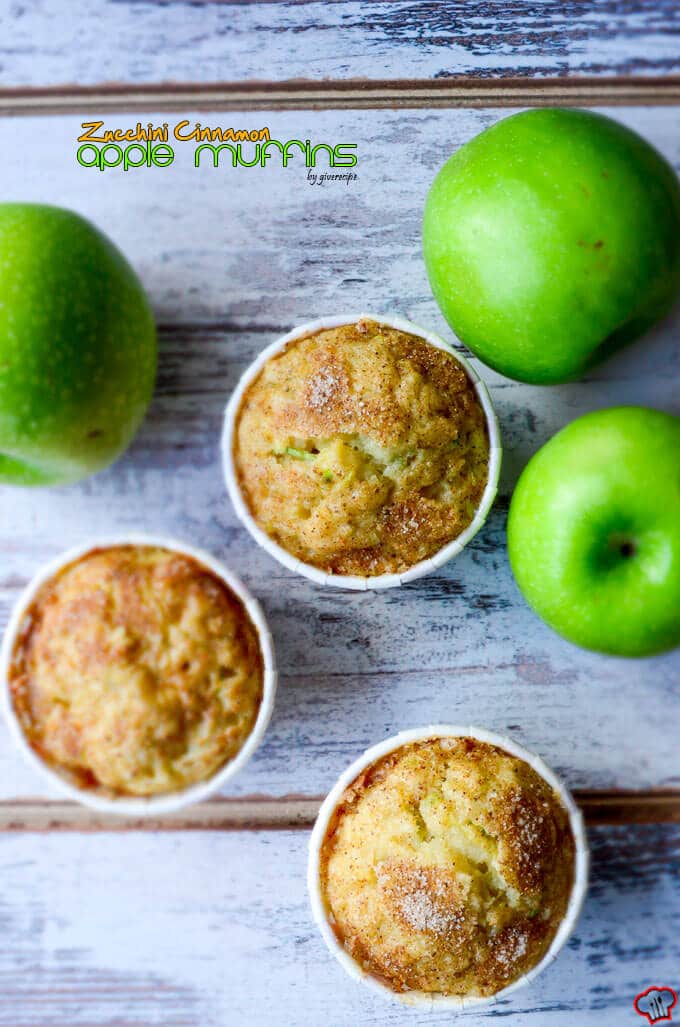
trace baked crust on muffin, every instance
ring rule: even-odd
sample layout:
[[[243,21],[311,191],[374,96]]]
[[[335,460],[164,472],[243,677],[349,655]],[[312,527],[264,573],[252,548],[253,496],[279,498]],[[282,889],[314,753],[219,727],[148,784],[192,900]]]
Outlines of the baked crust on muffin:
[[[243,604],[220,577],[198,561],[177,551],[151,546],[127,545],[92,550],[62,569],[39,589],[25,615],[12,658],[9,678],[12,701],[26,739],[43,761],[78,787],[118,796],[150,796],[178,791],[208,778],[238,753],[256,721],[263,694],[263,659],[257,632]]]
[[[472,738],[436,738],[405,745],[370,765],[346,790],[329,823],[320,854],[320,885],[328,919],[340,943],[362,968],[398,993],[413,991],[464,997],[492,995],[529,971],[543,958],[566,912],[574,878],[575,844],[567,812],[557,793],[529,764],[501,749]]]
[[[488,480],[489,444],[485,414],[472,382],[454,355],[433,346],[421,338],[369,320],[326,330],[294,341],[268,361],[246,391],[237,414],[234,442],[234,463],[240,489],[255,521],[271,538],[297,558],[328,573],[368,576],[404,572],[454,539],[472,522]]]

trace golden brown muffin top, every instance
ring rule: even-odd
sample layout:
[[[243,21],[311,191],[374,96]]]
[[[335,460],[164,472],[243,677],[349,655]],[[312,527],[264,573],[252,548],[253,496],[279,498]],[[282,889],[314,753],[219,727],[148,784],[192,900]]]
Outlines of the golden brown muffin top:
[[[274,540],[294,556],[329,573],[369,576],[403,572],[419,561],[432,556],[471,524],[488,479],[489,443],[484,412],[473,385],[458,359],[418,337],[371,321],[360,321],[298,339],[269,359],[245,393],[236,420],[234,459],[240,489],[256,522]]]
[[[45,762],[79,787],[114,795],[148,796],[177,791],[208,778],[238,753],[255,723],[262,698],[263,662],[258,635],[241,601],[217,575],[195,559],[167,549],[150,546],[125,545],[91,551],[64,568],[40,588],[27,611],[13,656],[10,678],[13,705],[29,744]]]
[[[568,814],[557,793],[529,764],[501,749],[472,738],[440,738],[405,745],[370,765],[345,791],[331,819],[321,848],[320,883],[329,921],[342,946],[362,968],[397,992],[418,991],[456,996],[491,996],[540,962],[565,915],[573,883],[575,847]]]

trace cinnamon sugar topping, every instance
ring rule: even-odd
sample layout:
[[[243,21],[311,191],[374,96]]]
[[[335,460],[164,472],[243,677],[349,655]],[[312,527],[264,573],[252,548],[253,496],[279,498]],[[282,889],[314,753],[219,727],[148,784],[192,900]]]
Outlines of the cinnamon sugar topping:
[[[488,476],[489,448],[485,415],[472,383],[453,354],[434,347],[423,339],[368,320],[297,339],[267,362],[245,395],[237,417],[234,456],[240,488],[255,520],[267,534],[297,558],[330,573],[368,576],[402,572],[437,552],[469,526],[482,499]]]
[[[342,945],[363,967],[399,993],[412,990],[448,995],[475,996],[492,995],[536,965],[545,954],[566,911],[573,881],[575,846],[566,809],[553,789],[529,764],[503,750],[470,737],[425,740],[400,747],[370,766],[347,788],[331,820],[321,850],[321,886],[331,923]]]

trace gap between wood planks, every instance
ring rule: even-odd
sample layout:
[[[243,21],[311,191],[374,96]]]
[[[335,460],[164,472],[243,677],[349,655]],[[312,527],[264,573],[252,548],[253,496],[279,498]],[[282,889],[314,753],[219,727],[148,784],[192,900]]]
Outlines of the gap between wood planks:
[[[648,77],[499,78],[489,79],[462,76],[436,80],[334,80],[322,81],[292,80],[280,82],[253,81],[198,84],[172,82],[144,85],[108,84],[96,86],[65,85],[40,88],[0,88],[0,116],[39,115],[102,115],[115,112],[158,111],[248,111],[407,108],[464,108],[542,106],[641,106],[680,105],[680,76]]]
[[[97,813],[71,802],[33,799],[0,802],[0,833],[25,832],[196,831],[295,830],[309,829],[313,823],[319,808],[321,797],[287,796],[276,798],[254,796],[242,798],[216,798],[171,815],[148,817],[128,817]],[[587,790],[578,790],[573,793],[589,826],[614,826],[669,823],[680,823],[680,790],[624,791],[611,792]]]
[[[220,111],[510,107],[535,106],[643,106],[680,105],[680,76],[658,78],[482,79],[463,77],[428,81],[406,80],[303,81],[194,84],[173,83],[133,86],[115,84],[93,87],[66,86],[37,89],[0,89],[0,116],[80,115],[143,111]],[[216,798],[171,816],[147,818],[133,818],[99,814],[72,803],[35,799],[0,802],[0,832],[194,831],[287,830],[308,829],[315,819],[322,797],[289,796],[280,798],[254,797],[239,799]],[[680,791],[601,792],[584,790],[573,792],[589,826],[680,823]]]

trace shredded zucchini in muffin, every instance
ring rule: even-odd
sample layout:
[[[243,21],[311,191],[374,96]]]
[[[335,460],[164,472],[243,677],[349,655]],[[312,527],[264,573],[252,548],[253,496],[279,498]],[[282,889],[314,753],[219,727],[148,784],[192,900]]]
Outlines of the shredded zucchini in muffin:
[[[484,412],[469,378],[455,357],[410,334],[368,321],[324,331],[293,343],[269,360],[246,392],[237,419],[234,456],[240,486],[253,517],[268,535],[299,559],[330,573],[368,575],[403,572],[458,536],[473,520],[488,478],[489,445]]]

